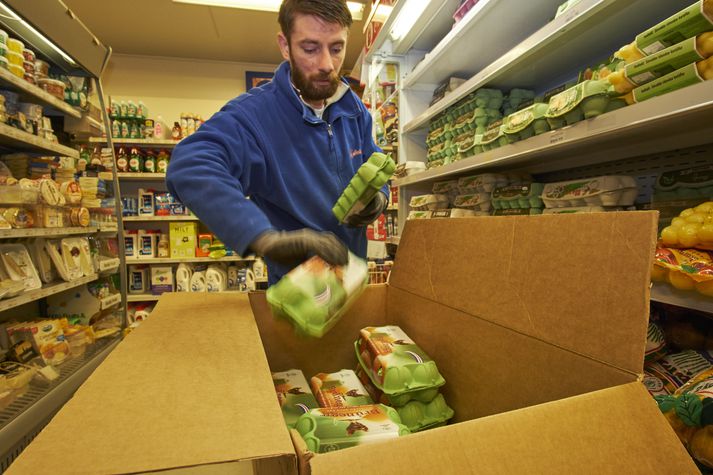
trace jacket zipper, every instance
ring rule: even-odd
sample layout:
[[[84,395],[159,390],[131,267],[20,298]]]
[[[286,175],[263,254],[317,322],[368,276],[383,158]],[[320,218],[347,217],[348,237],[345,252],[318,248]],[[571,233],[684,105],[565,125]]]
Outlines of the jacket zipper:
[[[336,166],[337,174],[337,180],[340,181],[340,165],[334,149],[333,133],[331,124],[325,121],[329,137],[329,149],[333,159]]]

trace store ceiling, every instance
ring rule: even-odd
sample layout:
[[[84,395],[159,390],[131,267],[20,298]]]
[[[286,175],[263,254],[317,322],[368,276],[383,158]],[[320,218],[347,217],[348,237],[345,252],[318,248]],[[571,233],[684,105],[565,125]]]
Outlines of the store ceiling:
[[[189,58],[241,62],[276,64],[282,60],[276,44],[276,35],[279,30],[276,13],[203,6],[175,3],[170,0],[121,0],[115,1],[79,0],[62,0],[103,43],[112,47],[114,53],[140,55]],[[356,61],[364,42],[363,21],[355,21],[351,29],[344,68],[351,69]]]

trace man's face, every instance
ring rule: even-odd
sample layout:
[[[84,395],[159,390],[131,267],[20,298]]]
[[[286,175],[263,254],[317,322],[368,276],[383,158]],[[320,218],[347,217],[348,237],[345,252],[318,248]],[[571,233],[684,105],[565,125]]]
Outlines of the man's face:
[[[290,61],[293,82],[300,91],[304,101],[321,108],[322,101],[332,96],[337,90],[339,82],[339,74],[344,60],[348,29],[336,23],[328,23],[315,16],[298,14],[295,18],[289,42],[281,32],[278,36],[278,41],[283,57]]]

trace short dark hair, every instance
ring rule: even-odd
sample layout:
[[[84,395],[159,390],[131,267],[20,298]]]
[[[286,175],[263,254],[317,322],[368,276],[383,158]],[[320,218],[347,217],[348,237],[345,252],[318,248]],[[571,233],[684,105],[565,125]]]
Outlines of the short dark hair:
[[[289,41],[295,17],[298,14],[314,15],[329,23],[337,23],[344,27],[349,28],[353,20],[349,9],[345,0],[284,0],[281,5],[278,16],[278,21],[280,25],[282,32]]]

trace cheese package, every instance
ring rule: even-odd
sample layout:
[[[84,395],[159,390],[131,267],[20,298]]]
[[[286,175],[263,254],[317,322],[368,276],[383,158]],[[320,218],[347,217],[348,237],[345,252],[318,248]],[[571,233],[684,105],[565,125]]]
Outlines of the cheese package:
[[[29,330],[32,336],[33,341],[33,345],[46,363],[56,365],[64,362],[70,353],[69,345],[65,339],[60,323],[56,320],[47,320],[29,324]]]
[[[276,284],[267,289],[266,298],[275,316],[288,319],[300,334],[319,338],[333,327],[367,285],[368,281],[368,267],[365,261],[350,253],[346,266],[331,266],[317,256],[314,256],[288,273]]]
[[[361,330],[359,339],[355,343],[355,348],[358,360],[376,387],[390,396],[442,386],[446,382],[438,370],[435,362],[397,326],[384,326],[380,327],[366,327]]]
[[[387,155],[380,153],[375,153],[370,156],[368,160],[361,165],[350,181],[348,185],[332,208],[333,213],[341,223],[346,222],[349,217],[359,212],[372,200],[375,195],[388,181],[394,173],[396,166],[392,159]]]
[[[301,435],[310,451],[317,453],[322,453],[377,442],[410,434],[409,428],[402,424],[399,416],[395,409],[380,404],[342,408],[325,408],[313,409],[299,418],[294,427]]]
[[[310,379],[310,386],[317,400],[320,407],[329,408],[347,407],[373,404],[374,402],[353,370],[344,369],[335,373],[318,373]]]
[[[285,371],[271,373],[277,397],[279,403],[286,423],[288,427],[293,427],[299,417],[307,412],[311,409],[319,407],[314,395],[310,391],[309,386],[302,372],[296,369]]]

